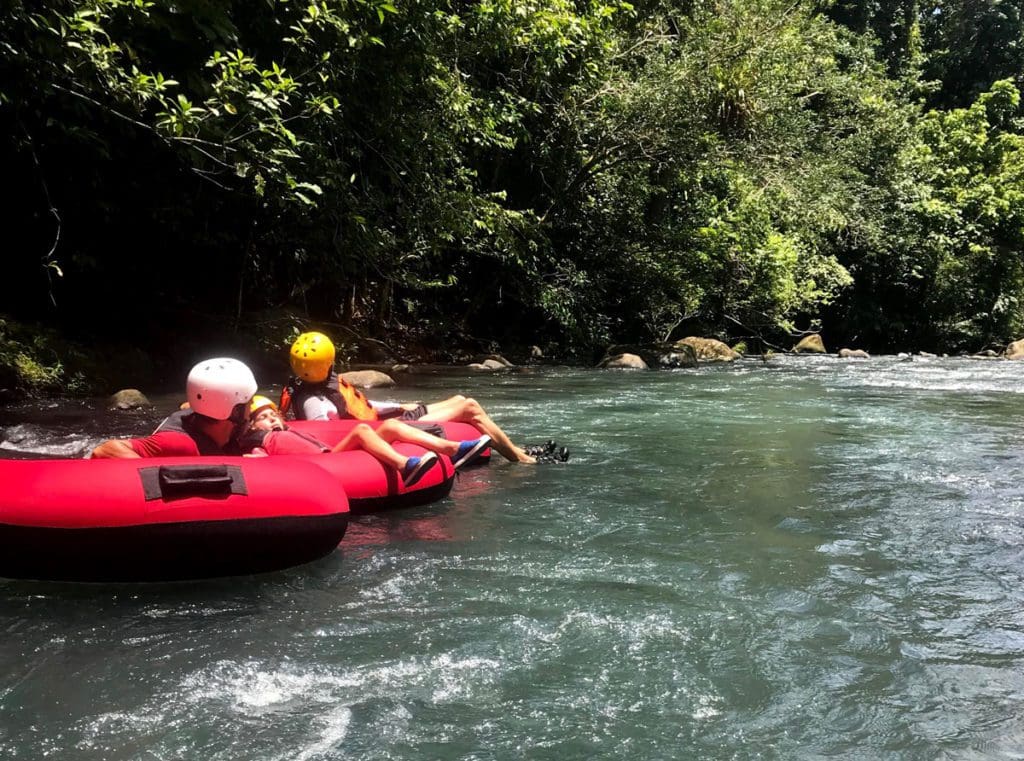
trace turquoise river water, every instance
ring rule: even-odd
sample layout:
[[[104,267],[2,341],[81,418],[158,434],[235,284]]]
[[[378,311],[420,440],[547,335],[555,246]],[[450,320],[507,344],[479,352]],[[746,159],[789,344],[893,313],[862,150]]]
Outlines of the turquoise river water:
[[[1024,758],[1024,520],[1023,363],[938,359],[783,358],[692,370],[648,373],[552,369],[495,377],[414,376],[383,397],[436,399],[456,391],[474,395],[522,443],[555,438],[573,450],[569,464],[528,467],[499,462],[463,472],[450,497],[431,506],[354,520],[340,548],[322,561],[275,574],[183,584],[84,585],[0,581],[0,759],[175,760],[475,759]],[[6,409],[0,427],[0,451],[75,456],[108,435],[147,432],[172,405],[165,398],[154,412],[117,414],[80,402]]]

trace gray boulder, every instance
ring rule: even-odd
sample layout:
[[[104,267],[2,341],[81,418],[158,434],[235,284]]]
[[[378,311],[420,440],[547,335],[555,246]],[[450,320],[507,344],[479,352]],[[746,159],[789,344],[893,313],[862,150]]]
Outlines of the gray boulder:
[[[822,354],[827,353],[820,334],[809,334],[800,340],[791,350],[795,353],[813,353]]]
[[[678,349],[684,346],[688,346],[692,348],[698,360],[710,362],[730,362],[740,358],[741,354],[722,342],[712,338],[688,337],[675,342],[674,347]]]
[[[342,373],[341,377],[353,386],[366,389],[382,387],[390,387],[395,385],[395,381],[388,375],[382,372],[374,370],[359,370]]]
[[[625,353],[604,358],[598,366],[601,368],[614,369],[648,369],[647,363],[639,356],[635,354]]]
[[[1006,358],[1015,360],[1024,359],[1024,338],[1010,343],[1007,347],[1004,355]]]

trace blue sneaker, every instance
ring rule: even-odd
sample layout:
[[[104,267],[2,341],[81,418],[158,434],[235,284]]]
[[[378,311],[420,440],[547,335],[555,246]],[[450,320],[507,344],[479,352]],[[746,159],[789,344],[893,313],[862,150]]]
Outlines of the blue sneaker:
[[[465,465],[470,463],[479,457],[480,453],[490,445],[491,441],[491,436],[485,435],[475,440],[465,441],[460,444],[456,453],[451,458],[453,469],[458,469]]]
[[[402,472],[403,476],[403,485],[408,488],[412,486],[416,483],[435,465],[439,462],[438,456],[433,452],[427,452],[419,457],[409,457],[407,462]]]

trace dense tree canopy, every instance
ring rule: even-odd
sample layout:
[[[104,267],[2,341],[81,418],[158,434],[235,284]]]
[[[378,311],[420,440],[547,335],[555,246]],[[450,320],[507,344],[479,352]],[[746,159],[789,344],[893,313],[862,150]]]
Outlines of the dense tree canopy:
[[[16,196],[8,209],[19,242],[7,259],[17,287],[4,311],[70,328],[103,331],[113,305],[141,331],[196,311],[233,322],[285,308],[371,336],[406,335],[426,346],[454,339],[543,344],[557,352],[584,356],[609,342],[665,339],[685,330],[784,341],[786,333],[820,324],[838,342],[855,341],[869,349],[973,349],[1019,336],[1024,324],[1022,138],[1019,114],[1022,37],[1021,2],[953,3],[743,0],[576,1],[236,0],[13,0],[0,15],[0,154]]]

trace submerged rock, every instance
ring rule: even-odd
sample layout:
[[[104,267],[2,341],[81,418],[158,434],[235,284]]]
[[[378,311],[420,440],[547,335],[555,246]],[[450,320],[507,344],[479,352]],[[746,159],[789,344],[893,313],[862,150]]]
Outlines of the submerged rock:
[[[498,363],[494,363],[490,361],[486,361],[482,363],[469,363],[466,367],[473,372],[486,373],[494,373],[506,369],[508,369]]]
[[[844,348],[839,351],[838,356],[841,358],[848,358],[867,359],[871,357],[865,350]]]
[[[713,362],[730,362],[740,358],[741,354],[722,342],[715,339],[695,337],[688,337],[675,342],[674,348],[679,349],[685,346],[692,348],[698,360]]]
[[[698,367],[698,362],[695,353],[691,347],[681,347],[680,351],[675,351],[662,354],[658,357],[658,365],[663,368],[669,369],[673,369],[689,367]]]
[[[666,355],[667,359],[672,363],[669,367],[697,367],[699,363],[697,351],[692,346],[684,344],[676,347],[674,351],[670,352]],[[664,366],[664,360],[660,363]]]
[[[497,354],[488,354],[478,360],[479,363],[495,369],[509,369],[515,367],[514,364],[502,356]]]
[[[152,406],[147,397],[138,389],[122,389],[111,396],[108,401],[108,405],[109,409],[126,410]]]
[[[604,358],[598,363],[597,367],[620,366],[627,365],[608,365],[609,362],[618,357],[634,357],[639,358],[645,368],[664,368],[671,369],[681,367],[697,367],[697,356],[692,346],[684,345],[677,346],[666,342],[645,344],[621,344],[609,346],[606,351]]]

